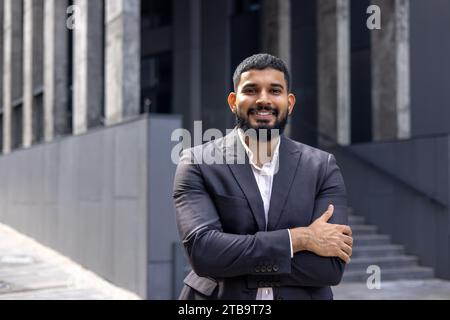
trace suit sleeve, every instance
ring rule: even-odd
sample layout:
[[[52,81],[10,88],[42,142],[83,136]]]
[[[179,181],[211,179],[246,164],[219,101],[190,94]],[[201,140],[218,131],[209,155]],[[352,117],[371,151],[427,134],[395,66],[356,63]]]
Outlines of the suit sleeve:
[[[292,286],[333,286],[339,284],[342,278],[345,266],[345,262],[336,257],[322,257],[307,251],[303,251],[295,254],[292,263],[292,270],[290,275],[281,277],[281,285]],[[337,224],[348,224],[347,202],[346,197],[346,190],[343,178],[334,156],[330,154],[328,157],[327,168],[320,189],[316,196],[313,216],[313,220],[317,219],[326,211],[329,204],[334,204],[334,212],[332,217],[329,222]]]
[[[176,217],[179,234],[193,270],[200,276],[207,277],[232,277],[259,273],[259,265],[269,262],[278,267],[272,272],[279,274],[291,274],[291,261],[289,245],[289,236],[286,230],[280,230],[268,232],[259,232],[253,235],[237,235],[223,232],[219,216],[211,197],[206,189],[200,166],[184,159],[183,155],[176,172],[174,184],[174,200],[176,211]]]

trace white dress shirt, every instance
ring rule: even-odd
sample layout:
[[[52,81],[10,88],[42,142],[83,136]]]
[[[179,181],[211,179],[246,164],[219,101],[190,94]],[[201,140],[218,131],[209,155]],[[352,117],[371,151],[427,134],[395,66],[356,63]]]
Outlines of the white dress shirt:
[[[250,162],[252,170],[260,192],[264,207],[265,219],[267,230],[268,216],[274,175],[279,166],[279,149],[281,140],[279,139],[270,162],[266,162],[262,167],[258,167],[253,152],[248,147],[244,139],[244,134],[241,128],[238,132],[239,139],[244,147]],[[273,288],[258,288],[256,300],[273,300]],[[293,256],[293,252],[291,236],[289,229],[288,231],[290,241],[291,259]]]

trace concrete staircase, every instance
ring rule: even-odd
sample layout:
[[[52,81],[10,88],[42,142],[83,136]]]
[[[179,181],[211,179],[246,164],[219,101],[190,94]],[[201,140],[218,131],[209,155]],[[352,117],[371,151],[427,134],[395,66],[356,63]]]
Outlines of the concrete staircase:
[[[365,224],[365,218],[363,217],[354,215],[350,213],[349,218],[349,224],[352,228],[354,241],[353,250],[351,261],[347,266],[343,278],[342,282],[365,282],[371,274],[366,273],[367,267],[371,265],[379,266],[381,270],[381,280],[387,280],[391,281],[395,280],[418,279],[422,279],[433,278],[434,272],[432,268],[419,266],[418,258],[414,256],[405,255],[404,247],[401,245],[392,244],[391,240],[389,235],[378,234],[376,226]]]

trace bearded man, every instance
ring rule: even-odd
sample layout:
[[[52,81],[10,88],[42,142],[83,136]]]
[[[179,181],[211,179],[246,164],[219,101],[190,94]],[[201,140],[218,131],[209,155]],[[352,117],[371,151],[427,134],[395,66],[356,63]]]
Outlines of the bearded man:
[[[234,92],[229,94],[228,103],[237,120],[236,128],[225,137],[184,151],[180,160],[175,177],[173,194],[179,235],[193,271],[186,277],[180,299],[243,299],[247,300],[302,299],[333,299],[330,286],[337,285],[341,280],[345,266],[350,260],[353,242],[351,229],[347,224],[346,191],[342,175],[333,155],[285,137],[283,133],[289,117],[293,111],[296,99],[290,91],[290,76],[284,61],[269,54],[257,54],[246,59],[238,66],[234,74]],[[204,156],[212,155],[225,161],[205,161]]]

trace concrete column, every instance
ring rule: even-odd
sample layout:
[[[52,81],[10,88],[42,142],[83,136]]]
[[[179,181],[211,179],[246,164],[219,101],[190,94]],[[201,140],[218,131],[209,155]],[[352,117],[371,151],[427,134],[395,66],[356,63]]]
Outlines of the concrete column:
[[[3,34],[4,18],[3,20],[4,14],[4,0],[0,0],[0,153],[2,153],[3,147],[3,75],[3,61],[4,41]]]
[[[109,125],[120,122],[128,118],[132,118],[138,116],[140,111],[140,0],[105,0],[105,23],[106,41],[105,56],[106,60],[105,81],[105,103],[106,123]]]
[[[22,1],[10,0],[4,0],[4,22],[3,26],[4,38],[3,75],[3,152],[6,154],[10,152],[14,144],[19,144],[15,140],[17,132],[13,132],[13,123],[19,115],[13,109],[13,103],[21,99],[22,93],[22,5]]]
[[[201,40],[201,95],[202,109],[203,131],[212,128],[217,128],[225,133],[225,129],[234,127],[235,117],[230,111],[226,104],[226,99],[229,93],[232,89],[232,78],[230,44],[230,24],[231,2],[226,0],[217,0],[215,1],[201,1]]]
[[[350,143],[351,132],[350,123],[351,116],[350,103],[350,46],[349,37],[350,31],[349,0],[318,0],[318,8],[318,103],[319,107],[318,120],[320,136],[319,137],[319,144],[325,145],[334,144],[346,145]]]
[[[173,52],[174,74],[173,96],[174,98],[173,107],[175,113],[183,115],[183,126],[193,132],[193,122],[201,120],[202,115],[201,110],[201,29],[200,0],[174,0],[174,7],[173,11],[174,15],[173,24],[174,48]]]
[[[44,133],[45,141],[49,142],[55,138],[70,133],[68,115],[68,30],[66,25],[68,0],[44,0],[44,12],[45,16],[44,27],[44,127]]]
[[[262,52],[269,53],[282,59],[287,65],[290,70],[291,63],[291,0],[263,0],[262,3],[261,28],[262,32],[261,43]],[[289,121],[285,131],[286,136],[290,136],[291,130],[291,124]]]
[[[410,137],[410,103],[409,32],[409,0],[395,0],[389,1],[373,0],[372,3],[379,6],[381,10],[381,30],[371,30],[372,62],[372,98],[373,138],[377,141],[389,139],[401,139]]]
[[[78,14],[73,41],[74,54],[73,69],[73,133],[78,134],[86,132],[89,127],[93,127],[101,125],[101,121],[103,106],[103,1],[99,0],[92,1],[84,0],[75,0],[74,5],[78,6]]]
[[[33,114],[41,110],[36,110],[35,95],[36,89],[43,85],[43,0],[24,0],[24,33],[23,86],[23,146],[26,148],[31,146],[36,140],[36,128],[33,126],[43,126],[43,124],[33,123]]]
[[[262,0],[262,14],[261,18],[262,28],[261,46],[263,52],[269,53],[279,57],[290,67],[291,55],[291,14],[290,6],[291,8],[290,0]]]

